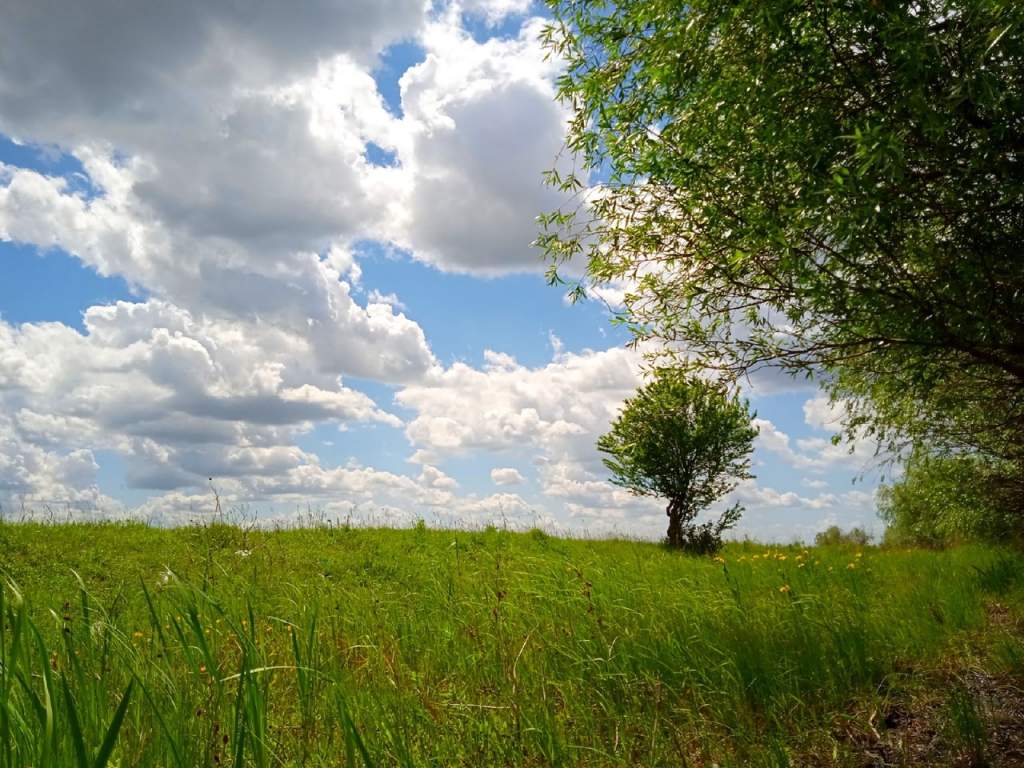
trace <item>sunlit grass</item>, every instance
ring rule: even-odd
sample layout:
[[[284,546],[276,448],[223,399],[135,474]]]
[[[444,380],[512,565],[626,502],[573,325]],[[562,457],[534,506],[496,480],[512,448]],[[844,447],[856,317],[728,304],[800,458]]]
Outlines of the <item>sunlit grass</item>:
[[[783,765],[801,749],[826,750],[841,765],[845,747],[832,736],[833,721],[903,668],[942,655],[965,632],[983,625],[989,595],[1016,596],[1024,558],[980,547],[938,552],[728,546],[717,560],[686,558],[651,544],[622,541],[566,541],[538,533],[333,529],[246,533],[223,526],[163,532],[138,526],[23,526],[0,526],[5,582],[0,592],[0,767],[69,766],[604,765]]]

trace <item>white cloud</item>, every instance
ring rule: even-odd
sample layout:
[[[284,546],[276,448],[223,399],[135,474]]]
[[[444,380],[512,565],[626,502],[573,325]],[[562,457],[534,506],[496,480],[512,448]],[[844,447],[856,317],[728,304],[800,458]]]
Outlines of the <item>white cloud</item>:
[[[746,512],[732,535],[740,537],[749,536],[762,540],[791,541],[798,540],[812,542],[815,534],[833,524],[848,528],[856,525],[875,533],[880,532],[880,523],[875,513],[873,492],[853,490],[840,494],[824,493],[810,498],[792,492],[760,487],[753,483],[745,483],[736,491],[735,498],[745,505]]]
[[[73,146],[98,132],[108,133],[118,128],[113,140],[128,149],[145,128],[160,128],[159,117],[174,113],[194,120],[202,118],[205,106],[214,120],[230,94],[293,81],[314,72],[318,63],[341,51],[368,67],[382,47],[415,34],[424,22],[424,0],[365,0],[307,5],[300,13],[290,6],[267,4],[244,8],[228,2],[185,0],[156,7],[127,6],[117,0],[96,0],[87,7],[71,8],[59,0],[14,0],[0,35],[0,126],[9,134]],[[164,136],[188,127],[176,124],[164,127]]]
[[[566,451],[574,456],[591,455],[594,435],[606,429],[627,395],[640,383],[640,355],[629,350],[615,348],[604,351],[560,354],[548,365],[534,369],[526,368],[507,355],[488,353],[483,371],[460,363],[399,390],[395,401],[417,413],[405,428],[410,441],[425,456],[461,454],[473,450],[508,451],[526,448]]]
[[[310,350],[320,370],[392,381],[415,377],[435,364],[421,328],[387,303],[377,302],[361,307],[354,301],[338,267],[351,275],[356,267],[334,248],[327,260],[310,253],[294,253],[264,266],[225,246],[220,252],[221,260],[200,261],[189,266],[186,259],[177,259],[172,249],[146,247],[153,230],[133,225],[118,203],[105,197],[89,201],[63,190],[64,180],[7,167],[9,183],[0,189],[0,238],[62,247],[105,274],[120,274],[172,299],[185,312],[194,311],[229,319],[239,318],[255,328],[271,321],[275,334],[295,336],[293,346]],[[110,308],[94,307],[88,313],[109,327]]]
[[[501,522],[524,527],[545,519],[517,494],[502,493],[483,496],[458,494],[456,482],[435,467],[425,467],[417,478],[356,465],[331,468],[321,467],[314,457],[307,456],[305,461],[277,477],[245,480],[222,480],[215,483],[223,511],[244,509],[257,515],[261,525],[292,525],[298,522],[324,522],[383,525],[410,525],[418,519],[426,519],[434,525],[479,526]],[[150,499],[139,508],[136,515],[155,524],[172,525],[209,518],[215,510],[212,492],[187,492],[173,491]]]
[[[605,431],[625,400],[642,382],[642,354],[624,348],[568,353],[561,350],[561,343],[552,343],[556,353],[548,365],[528,369],[509,355],[488,351],[481,370],[460,362],[420,383],[399,389],[395,402],[416,412],[405,428],[417,460],[433,462],[471,453],[515,457],[535,463],[543,502],[542,509],[562,526],[595,533],[631,531],[657,537],[665,514],[661,500],[638,497],[608,482],[595,447],[596,437]],[[519,475],[517,470],[497,469],[491,473],[495,483]]]
[[[465,0],[460,6],[467,12],[483,16],[488,24],[495,25],[509,16],[520,15],[528,13],[533,5],[533,0]]]
[[[383,304],[391,307],[397,311],[404,312],[407,308],[394,292],[385,294],[376,289],[372,289],[367,296],[370,303],[379,304]]]
[[[417,257],[447,270],[491,273],[540,270],[542,266],[538,252],[529,246],[537,234],[536,215],[557,207],[562,197],[542,185],[542,174],[553,165],[563,143],[567,115],[554,99],[553,79],[558,63],[546,60],[537,38],[542,20],[533,18],[524,24],[517,38],[478,42],[451,22],[451,14],[426,27],[422,40],[427,59],[406,72],[400,81],[408,142],[399,146],[401,192],[392,203],[392,217],[396,225],[391,236]]]
[[[288,443],[298,433],[321,421],[378,423],[393,427],[402,425],[398,418],[378,408],[368,396],[344,386],[338,376],[319,372],[314,356],[296,355],[291,338],[278,330],[191,316],[180,308],[153,300],[143,303],[93,307],[86,313],[84,334],[59,324],[26,324],[16,328],[0,321],[0,403],[6,413],[14,414],[12,426],[25,441],[57,443],[73,450],[102,447],[129,455],[129,473],[139,482],[165,488],[192,483],[204,476],[274,473],[301,462],[300,452]]]
[[[363,156],[367,140],[391,146],[397,123],[385,107],[369,71],[384,46],[418,32],[425,20],[423,0],[369,0],[317,6],[296,14],[265,6],[240,13],[222,3],[175,2],[173,11],[131,13],[120,3],[101,0],[79,14],[47,0],[23,3],[0,32],[0,131],[35,143],[56,144],[80,158],[98,197],[88,204],[61,190],[40,190],[40,178],[24,177],[14,184],[15,200],[28,203],[14,214],[31,214],[34,230],[22,221],[13,237],[26,242],[63,246],[107,274],[117,273],[181,304],[187,288],[247,273],[284,283],[295,253],[326,251],[332,241],[362,237],[383,206],[374,196],[373,173]],[[59,243],[48,234],[56,218]]]
[[[0,238],[66,250],[104,275],[121,275],[153,298],[87,310],[84,335],[59,324],[0,325],[0,400],[19,441],[0,477],[18,478],[21,493],[44,494],[62,475],[40,459],[34,443],[53,443],[56,456],[99,447],[125,456],[127,483],[157,489],[195,488],[207,476],[230,478],[236,498],[251,496],[260,484],[300,475],[317,461],[294,445],[294,438],[317,422],[401,424],[341,380],[343,374],[389,382],[414,380],[436,365],[421,328],[401,313],[398,298],[373,293],[363,307],[350,294],[361,275],[347,244],[381,208],[373,196],[372,172],[362,155],[367,139],[390,145],[393,124],[368,73],[379,46],[412,32],[422,23],[422,3],[372,3],[361,9],[368,27],[361,30],[350,3],[337,19],[335,10],[271,21],[257,13],[238,18],[206,4],[177,5],[167,18],[134,16],[102,3],[80,18],[62,11],[43,26],[37,4],[25,8],[17,38],[0,47],[0,130],[70,149],[86,168],[90,190],[24,168],[0,167]],[[124,88],[111,89],[95,40],[133,29],[131,43],[158,36],[161,46],[120,49],[117,64]],[[29,46],[16,62],[9,55],[35,36],[61,37],[75,26],[75,44],[44,53]],[[10,76],[33,57],[40,64],[31,79]],[[437,489],[443,477],[408,481]],[[47,112],[59,102],[60,115]]]
[[[429,20],[423,0],[393,0],[322,7],[286,21],[270,7],[239,15],[217,4],[184,3],[168,14],[123,14],[117,3],[101,2],[84,15],[61,12],[48,19],[43,3],[29,3],[0,34],[0,131],[33,142],[58,145],[82,161],[92,188],[87,199],[61,181],[8,167],[0,223],[3,238],[71,251],[103,274],[119,274],[146,290],[192,310],[210,306],[236,313],[241,292],[254,312],[277,286],[310,280],[302,254],[327,252],[330,268],[346,277],[345,243],[369,237],[394,241],[444,269],[492,272],[540,268],[538,256],[529,246],[536,233],[535,216],[558,201],[540,182],[562,144],[566,115],[553,99],[554,62],[546,61],[537,39],[541,19],[526,20],[518,38],[477,42],[461,28],[458,4]],[[385,106],[370,73],[376,55],[390,42],[417,34],[427,59],[402,75],[403,119],[395,118]],[[490,0],[466,8],[494,19],[526,9],[518,0]],[[367,141],[397,153],[397,168],[374,167],[364,157]]]
[[[63,519],[72,514],[76,519],[124,516],[124,505],[100,492],[96,480],[98,466],[93,451],[86,449],[62,450],[43,446],[21,436],[16,420],[0,414],[0,514],[4,519],[39,518]]]
[[[817,395],[806,400],[802,407],[805,423],[817,429],[834,432],[838,432],[842,425],[844,411],[842,405],[837,403],[832,403],[826,395]]]
[[[861,471],[869,469],[875,454],[874,442],[860,439],[851,445],[846,443],[834,443],[829,439],[816,436],[799,438],[795,442],[795,448],[789,434],[780,430],[769,419],[755,418],[753,422],[759,429],[756,445],[779,456],[788,464],[796,468],[817,472],[840,467]],[[817,422],[821,412],[813,404],[816,398],[806,402],[804,406],[805,413],[809,414],[808,421],[811,426],[823,425],[827,422]]]
[[[495,468],[491,470],[490,475],[492,481],[497,485],[516,485],[524,482],[524,478],[517,469],[508,467],[502,468]]]
[[[566,353],[554,342],[555,356],[549,364],[535,368],[526,367],[507,354],[488,352],[480,369],[459,362],[419,383],[399,389],[395,402],[415,412],[405,429],[420,461],[437,462],[453,456],[486,454],[534,461],[546,511],[564,526],[593,533],[630,533],[659,538],[665,527],[664,499],[638,496],[610,483],[594,443],[605,432],[626,398],[643,382],[641,353],[625,349]],[[822,517],[865,508],[865,500],[852,492],[838,496],[823,486],[811,497],[750,480],[740,484],[734,493],[707,514],[712,514],[737,500],[749,510],[739,532],[788,539],[787,524],[801,536],[812,535]],[[760,430],[755,449],[777,452],[795,466],[817,472],[849,466],[861,456],[833,452],[801,440],[794,449],[790,437],[765,419],[754,419]]]
[[[397,296],[359,306],[350,293],[361,277],[347,245],[383,214],[372,170],[363,156],[367,140],[392,146],[397,123],[386,109],[369,72],[383,46],[418,32],[425,20],[423,0],[358,1],[292,14],[265,7],[241,14],[223,4],[182,2],[159,12],[134,13],[113,2],[92,3],[87,13],[69,12],[45,2],[24,3],[0,33],[0,131],[72,152],[83,164],[90,188],[25,169],[0,166],[0,238],[68,251],[104,275],[122,275],[143,294],[221,332],[219,357],[231,357],[230,346],[242,346],[264,376],[276,365],[316,379],[349,375],[385,381],[404,381],[421,375],[435,363],[421,328],[402,314]],[[185,377],[212,371],[200,342],[167,338],[154,349],[154,375]],[[300,388],[311,381],[292,374],[291,392],[280,392],[277,409],[342,413],[355,403]],[[133,323],[138,310],[92,308],[86,321],[115,337],[114,325]],[[208,393],[207,411],[225,408],[215,390]],[[181,389],[187,380],[163,384]],[[250,412],[261,404],[254,394]]]

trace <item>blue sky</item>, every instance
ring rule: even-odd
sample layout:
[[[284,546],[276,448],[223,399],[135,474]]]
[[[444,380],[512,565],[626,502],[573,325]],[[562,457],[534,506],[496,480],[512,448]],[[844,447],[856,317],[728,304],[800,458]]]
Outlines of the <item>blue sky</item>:
[[[559,151],[567,113],[552,97],[558,64],[542,57],[534,6],[514,0],[437,4],[429,9],[409,0],[352,2],[286,25],[272,18],[238,19],[217,4],[180,4],[162,20],[120,17],[114,1],[98,3],[85,31],[32,9],[0,35],[0,117],[0,487],[4,507],[60,501],[83,515],[139,516],[161,524],[180,523],[209,512],[211,479],[227,505],[253,508],[269,520],[287,520],[300,508],[401,524],[417,519],[475,526],[499,519],[581,532],[659,536],[664,522],[660,501],[632,497],[608,483],[593,442],[642,378],[643,362],[599,301],[568,305],[559,289],[546,286],[539,254],[530,247],[537,214],[562,202],[540,179]],[[807,538],[829,523],[875,526],[870,446],[832,447],[828,402],[804,383],[763,375],[749,389],[761,432],[754,458],[757,478],[735,492],[748,511],[738,534],[776,539]],[[120,26],[103,55],[88,43],[116,18]],[[37,43],[44,38],[67,43],[44,51]]]

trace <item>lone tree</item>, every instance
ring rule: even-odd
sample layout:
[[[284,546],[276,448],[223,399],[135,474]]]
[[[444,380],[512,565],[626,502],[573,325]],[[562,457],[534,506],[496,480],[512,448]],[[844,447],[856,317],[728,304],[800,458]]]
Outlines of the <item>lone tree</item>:
[[[737,504],[728,509],[718,520],[698,525],[693,522],[699,512],[735,487],[738,480],[751,477],[749,456],[757,429],[751,425],[752,415],[746,402],[728,394],[724,384],[704,380],[675,369],[663,369],[626,404],[609,431],[598,440],[598,450],[609,455],[603,462],[612,473],[612,482],[640,495],[663,497],[669,500],[666,513],[669,519],[667,544],[701,554],[716,551],[721,547],[721,534],[739,519],[743,509]]]

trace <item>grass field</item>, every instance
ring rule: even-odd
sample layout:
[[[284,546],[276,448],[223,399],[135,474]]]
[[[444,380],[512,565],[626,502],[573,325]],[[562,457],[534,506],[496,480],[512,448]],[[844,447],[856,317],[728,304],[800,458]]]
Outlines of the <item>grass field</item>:
[[[0,768],[112,766],[278,766],[863,765],[871,750],[914,750],[907,713],[925,711],[948,764],[1000,764],[988,709],[969,672],[1016,682],[1024,672],[1024,646],[1016,629],[1024,599],[1024,556],[977,547],[935,552],[728,545],[720,560],[686,558],[646,542],[561,540],[537,532],[329,529],[247,533],[224,525],[165,531],[129,525],[40,526],[0,525],[0,561],[4,576],[0,638]]]

